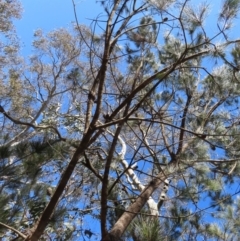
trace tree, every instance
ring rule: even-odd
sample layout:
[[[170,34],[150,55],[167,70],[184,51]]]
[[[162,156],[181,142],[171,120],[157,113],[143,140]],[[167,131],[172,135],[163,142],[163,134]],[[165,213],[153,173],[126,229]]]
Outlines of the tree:
[[[239,192],[239,110],[238,105],[240,92],[239,77],[239,37],[232,34],[240,5],[240,0],[225,0],[216,21],[215,34],[204,25],[208,21],[209,5],[201,2],[196,8],[192,1],[162,1],[111,0],[100,2],[106,14],[94,19],[90,28],[78,22],[76,4],[72,1],[76,20],[71,29],[57,29],[45,35],[40,29],[34,33],[33,54],[28,60],[19,57],[17,39],[12,35],[2,54],[6,60],[2,66],[1,95],[0,107],[2,128],[0,149],[1,163],[0,169],[1,187],[0,203],[4,208],[0,210],[1,236],[14,239],[21,238],[25,240],[71,240],[98,237],[94,229],[86,227],[84,217],[88,216],[99,221],[102,241],[119,240],[237,240],[239,236],[239,226],[238,215],[240,202],[237,196]],[[12,17],[18,17],[17,2],[1,0],[3,17],[10,26]],[[4,28],[6,33],[12,29]]]

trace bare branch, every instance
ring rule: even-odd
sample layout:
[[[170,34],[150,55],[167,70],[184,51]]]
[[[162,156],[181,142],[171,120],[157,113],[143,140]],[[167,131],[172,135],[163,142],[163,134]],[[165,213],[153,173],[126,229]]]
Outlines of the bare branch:
[[[19,231],[14,228],[7,225],[1,222],[0,221],[0,225],[14,232],[24,239],[26,239],[27,236],[26,236]]]

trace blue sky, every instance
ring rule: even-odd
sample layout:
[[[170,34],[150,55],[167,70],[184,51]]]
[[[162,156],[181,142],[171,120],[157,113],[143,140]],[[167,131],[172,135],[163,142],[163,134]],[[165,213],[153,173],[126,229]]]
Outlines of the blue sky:
[[[15,21],[15,25],[17,30],[18,35],[23,45],[23,54],[29,54],[31,50],[31,44],[33,37],[34,31],[40,28],[44,30],[44,32],[48,32],[54,29],[62,27],[66,27],[70,26],[71,22],[75,22],[74,16],[72,0],[21,0],[23,8],[22,19]],[[77,9],[78,17],[79,22],[88,25],[92,22],[88,18],[94,18],[101,11],[100,6],[95,0],[75,0]]]
[[[22,3],[23,9],[22,19],[15,21],[15,25],[23,47],[23,54],[27,55],[31,53],[31,44],[33,37],[34,31],[40,28],[47,32],[57,28],[70,26],[71,22],[75,22],[74,16],[72,0],[21,0],[20,2]],[[79,23],[88,25],[92,24],[90,18],[93,18],[104,12],[100,5],[96,0],[75,0],[77,12]],[[209,1],[211,10],[206,26],[209,32],[212,34],[216,33],[216,20],[220,10],[223,0],[217,0],[215,1]],[[189,2],[197,6],[199,4],[205,1],[199,1],[193,0]],[[235,27],[236,31],[232,31],[233,36],[234,35],[238,34],[238,27],[236,23]],[[239,23],[240,19],[237,19],[238,24]]]
[[[72,0],[21,0],[22,5],[23,9],[22,18],[15,21],[15,25],[18,36],[20,38],[22,49],[21,51],[24,58],[31,54],[32,49],[31,44],[33,38],[34,31],[41,28],[46,33],[58,28],[71,26],[71,22],[75,22]],[[91,20],[86,18],[93,18],[98,15],[101,10],[100,5],[101,4],[97,4],[95,0],[75,0],[76,4],[77,11],[79,23],[89,25],[91,24]],[[99,223],[91,218],[85,215],[84,222],[84,228],[93,230],[93,228],[95,233],[100,233],[100,229],[98,227]],[[95,240],[96,236],[95,236],[90,240]],[[83,202],[83,206],[85,205]]]
[[[23,6],[23,10],[22,19],[15,22],[16,29],[19,37],[22,44],[22,53],[26,56],[31,54],[31,44],[33,37],[34,31],[40,28],[47,32],[57,28],[70,26],[71,22],[75,21],[73,9],[72,0],[20,0]],[[79,23],[88,25],[92,24],[90,18],[93,18],[100,14],[102,10],[99,3],[96,3],[96,0],[75,0],[77,9]],[[215,19],[219,12],[220,6],[223,0],[217,0],[211,2],[212,8],[212,14],[207,25],[208,30],[213,34],[214,34],[216,30],[215,25]],[[91,219],[88,223],[92,222],[93,226],[97,224],[97,222]],[[233,34],[239,35],[239,30]],[[203,2],[201,1],[192,1],[195,2]],[[237,29],[237,26],[234,27]],[[239,22],[239,18],[237,21]]]

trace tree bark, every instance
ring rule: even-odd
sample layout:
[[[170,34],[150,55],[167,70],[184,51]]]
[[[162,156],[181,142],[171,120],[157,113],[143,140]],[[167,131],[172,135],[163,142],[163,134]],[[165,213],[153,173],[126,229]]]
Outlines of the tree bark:
[[[113,227],[106,236],[102,238],[102,241],[119,241],[119,240],[126,229],[132,221],[141,210],[158,186],[167,178],[168,172],[169,171],[165,171],[158,174],[158,176],[151,181],[148,185],[142,192],[132,205],[129,206],[129,207],[118,220]]]
[[[40,218],[36,224],[34,226],[31,231],[31,235],[30,235],[24,240],[29,241],[38,241],[48,224],[59,199],[63,193],[64,189],[68,182],[77,164],[80,157],[81,157],[88,146],[89,145],[89,141],[94,131],[92,129],[91,133],[90,130],[83,138],[81,143],[75,152],[71,160],[62,176],[56,189],[50,201],[47,206],[44,210]]]

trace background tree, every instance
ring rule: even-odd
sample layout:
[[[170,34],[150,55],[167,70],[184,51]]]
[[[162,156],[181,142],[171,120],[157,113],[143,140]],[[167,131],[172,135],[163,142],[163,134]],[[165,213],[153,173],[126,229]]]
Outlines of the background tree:
[[[201,3],[196,7],[192,1],[137,1],[117,0],[100,2],[106,15],[94,19],[90,27],[82,26],[77,19],[76,5],[73,0],[76,22],[70,29],[59,29],[46,34],[39,30],[34,33],[33,54],[28,60],[18,57],[16,36],[2,40],[9,51],[2,52],[5,61],[2,65],[1,96],[0,110],[2,127],[0,152],[1,162],[0,170],[1,186],[0,203],[2,207],[0,215],[1,235],[6,238],[32,240],[83,240],[87,239],[118,240],[237,240],[239,236],[239,222],[237,216],[239,209],[239,184],[239,111],[238,104],[240,91],[239,80],[239,37],[230,34],[240,6],[240,1],[225,0],[216,21],[215,34],[205,26],[208,19],[209,7],[208,3]],[[17,1],[1,1],[3,16],[11,27],[11,18],[19,16]],[[94,227],[86,227],[87,218],[99,220],[101,239]],[[8,34],[11,28],[5,28]]]

